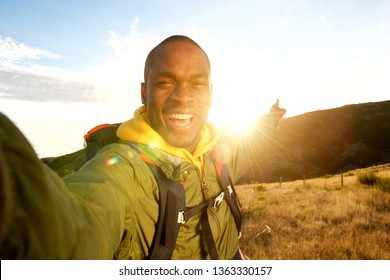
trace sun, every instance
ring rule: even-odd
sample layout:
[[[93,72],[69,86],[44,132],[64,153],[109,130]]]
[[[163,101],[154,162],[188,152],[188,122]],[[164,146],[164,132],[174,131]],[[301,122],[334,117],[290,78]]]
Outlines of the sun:
[[[242,99],[229,98],[225,96],[224,98],[214,100],[210,110],[209,118],[209,122],[222,129],[238,136],[243,136],[247,135],[251,132],[255,122],[263,115],[267,112],[266,106],[262,107],[254,104],[245,104]]]
[[[223,110],[212,110],[210,113],[209,120],[211,123],[223,130],[236,135],[246,135],[250,132],[253,125],[254,120],[236,111],[235,114],[229,113]]]

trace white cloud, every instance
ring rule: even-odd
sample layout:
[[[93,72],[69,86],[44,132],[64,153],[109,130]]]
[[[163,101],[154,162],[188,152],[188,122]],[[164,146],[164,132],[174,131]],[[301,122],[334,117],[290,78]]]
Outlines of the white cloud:
[[[0,37],[0,92],[2,92],[1,98],[35,101],[81,102],[87,100],[92,101],[93,99],[91,95],[93,87],[88,81],[87,77],[82,74],[57,67],[53,67],[39,64],[39,59],[43,57],[57,60],[60,56],[45,50],[31,47],[23,43],[18,42],[9,37]]]
[[[45,57],[55,59],[61,57],[57,54],[38,48],[31,47],[24,44],[16,41],[10,37],[6,37],[0,36],[0,64],[8,62],[15,63],[19,63],[26,60],[37,59],[41,57]]]
[[[16,69],[8,70],[0,68],[0,92],[4,93],[0,98],[14,99],[23,100],[45,102],[49,101],[66,102],[80,102],[88,100],[92,101],[93,99],[91,95],[93,87],[85,82],[69,79],[59,78],[36,74],[31,71],[17,71]]]

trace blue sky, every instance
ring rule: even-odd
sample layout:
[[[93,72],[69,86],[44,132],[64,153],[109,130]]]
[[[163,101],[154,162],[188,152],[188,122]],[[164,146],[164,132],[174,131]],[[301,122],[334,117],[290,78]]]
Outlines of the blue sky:
[[[337,107],[349,104],[389,100],[390,93],[390,1],[328,1],[281,0],[277,1],[254,0],[228,1],[154,1],[114,0],[108,1],[0,0],[0,110],[13,120],[27,136],[40,156],[56,155],[82,148],[82,137],[92,126],[106,122],[119,122],[129,118],[140,103],[139,85],[142,80],[144,60],[149,50],[169,35],[184,34],[196,40],[208,53],[212,62],[214,93],[210,120],[218,124],[229,123],[237,125],[254,119],[266,112],[275,99],[279,98],[282,106],[288,109],[287,117],[311,111]]]

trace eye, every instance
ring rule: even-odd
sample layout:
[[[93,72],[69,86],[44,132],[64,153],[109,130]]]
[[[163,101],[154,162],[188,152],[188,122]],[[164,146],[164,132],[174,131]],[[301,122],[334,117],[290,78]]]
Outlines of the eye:
[[[175,85],[174,81],[169,79],[161,79],[163,80],[159,80],[155,82],[155,85],[162,88],[170,87]]]
[[[203,87],[208,85],[208,82],[203,80],[194,80],[196,81],[192,81],[191,85],[195,87]]]

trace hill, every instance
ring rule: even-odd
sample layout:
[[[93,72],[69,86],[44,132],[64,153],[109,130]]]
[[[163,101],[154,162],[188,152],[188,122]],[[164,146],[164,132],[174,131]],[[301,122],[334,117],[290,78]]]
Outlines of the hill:
[[[41,160],[53,170],[61,177],[63,177],[80,169],[81,167],[85,162],[85,149],[82,149],[75,152],[61,156],[56,157],[52,157],[42,158]]]
[[[335,174],[358,168],[362,168],[390,162],[390,101],[348,105],[342,107],[311,112],[289,118],[281,119],[280,128],[275,136],[275,140],[269,149],[267,157],[258,156],[259,160],[255,164],[240,181],[241,183],[286,181],[298,179],[319,177],[328,174]]]

